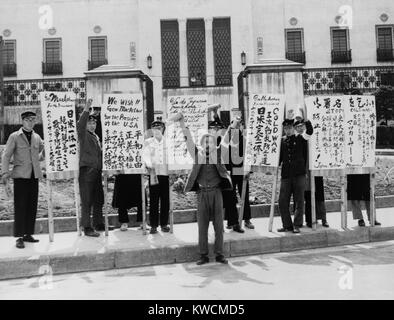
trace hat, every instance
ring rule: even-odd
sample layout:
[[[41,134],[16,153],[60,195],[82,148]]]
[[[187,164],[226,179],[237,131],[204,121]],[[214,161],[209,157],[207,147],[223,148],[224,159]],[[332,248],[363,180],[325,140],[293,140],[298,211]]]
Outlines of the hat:
[[[302,119],[299,119],[301,120],[298,120],[294,122],[294,126],[301,125],[299,124],[303,124],[306,122]]]
[[[165,123],[159,120],[155,120],[157,121],[153,121],[151,124],[151,128],[156,127],[163,127],[163,128],[165,127]]]
[[[93,115],[89,115],[88,120],[89,121],[93,120],[97,122],[98,118],[97,120],[97,116]]]
[[[27,117],[34,116],[36,116],[36,113],[32,111],[26,111],[27,112],[23,112],[21,115],[22,120]]]
[[[221,129],[225,127],[224,126],[222,122],[221,121],[213,120],[214,121],[209,121],[208,126],[208,128],[217,127]]]
[[[295,124],[294,123],[294,119],[285,119],[282,123],[283,126],[287,126]]]

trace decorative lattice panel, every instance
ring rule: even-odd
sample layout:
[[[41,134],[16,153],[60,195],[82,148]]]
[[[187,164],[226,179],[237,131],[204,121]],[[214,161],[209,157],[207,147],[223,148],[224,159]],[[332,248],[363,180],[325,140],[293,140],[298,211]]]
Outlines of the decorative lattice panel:
[[[179,46],[179,36],[178,21],[161,21],[161,39],[162,61],[163,87],[167,88],[180,87]]]
[[[197,20],[187,20],[187,45],[188,59],[189,81],[190,86],[206,86],[206,73],[205,32],[205,24],[203,19],[199,19]]]
[[[215,85],[232,85],[232,66],[231,43],[231,29],[230,18],[223,18],[219,19],[213,19],[213,50],[214,54],[215,76]]]

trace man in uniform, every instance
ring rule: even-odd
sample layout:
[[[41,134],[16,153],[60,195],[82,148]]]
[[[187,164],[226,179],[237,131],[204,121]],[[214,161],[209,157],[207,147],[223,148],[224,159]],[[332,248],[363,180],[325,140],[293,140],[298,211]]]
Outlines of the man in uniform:
[[[21,114],[22,122],[22,127],[17,131],[11,134],[8,139],[2,158],[2,179],[5,183],[11,176],[14,180],[14,237],[17,237],[16,244],[16,248],[25,248],[24,242],[36,242],[40,241],[33,238],[37,209],[39,185],[39,178],[42,178],[42,172],[40,166],[40,162],[44,156],[44,144],[41,138],[33,129],[36,123],[36,114],[31,111],[26,111]],[[9,170],[10,158],[13,157],[13,169],[11,173]]]
[[[312,124],[308,121],[305,122],[306,132],[302,134],[295,135],[294,126],[294,119],[284,119],[283,124],[285,135],[282,139],[280,154],[281,176],[281,182],[279,198],[279,210],[281,215],[283,227],[277,230],[280,232],[291,231],[295,233],[300,233],[299,228],[303,225],[304,203],[304,195],[306,180],[307,146],[307,139],[313,132]],[[290,204],[290,200],[292,193],[295,205],[294,224],[292,221],[289,208]]]

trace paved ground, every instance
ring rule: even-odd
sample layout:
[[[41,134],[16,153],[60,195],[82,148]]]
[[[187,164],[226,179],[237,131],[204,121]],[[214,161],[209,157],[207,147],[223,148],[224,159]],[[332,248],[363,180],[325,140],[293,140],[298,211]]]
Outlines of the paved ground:
[[[39,278],[21,279],[0,281],[0,300],[5,299],[145,299],[149,300],[158,299],[292,299],[394,299],[394,241],[372,243],[295,252],[231,258],[229,265],[211,263],[200,267],[193,263],[177,264],[95,272],[51,276],[47,274]]]

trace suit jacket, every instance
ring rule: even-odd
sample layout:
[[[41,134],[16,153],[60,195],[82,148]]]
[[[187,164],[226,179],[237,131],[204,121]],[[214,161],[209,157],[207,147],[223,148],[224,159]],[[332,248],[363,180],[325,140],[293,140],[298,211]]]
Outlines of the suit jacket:
[[[95,134],[88,132],[87,125],[89,114],[88,112],[84,111],[81,116],[77,124],[78,137],[80,146],[80,157],[79,166],[82,167],[86,166],[94,168],[100,170],[102,169],[102,152],[101,147],[99,141],[99,137]]]
[[[43,158],[41,153],[44,149],[44,143],[40,136],[33,131],[30,145],[27,139],[21,128],[19,130],[14,132],[9,136],[2,158],[2,172],[5,173],[9,171],[9,166],[12,155],[13,157],[13,169],[11,175],[12,179],[21,178],[27,179],[31,178],[33,169],[35,178],[42,178],[42,170],[41,172],[40,162]]]
[[[201,169],[205,162],[206,158],[205,151],[196,147],[195,148],[195,156],[194,158],[195,162],[192,169],[191,173],[189,174],[187,182],[185,186],[185,192],[198,191],[199,187],[197,182],[197,178]],[[210,163],[215,163],[218,172],[222,180],[220,186],[221,190],[231,190],[233,189],[231,177],[224,164],[222,164],[221,157],[221,148],[217,148],[217,157],[218,161],[211,158]]]

